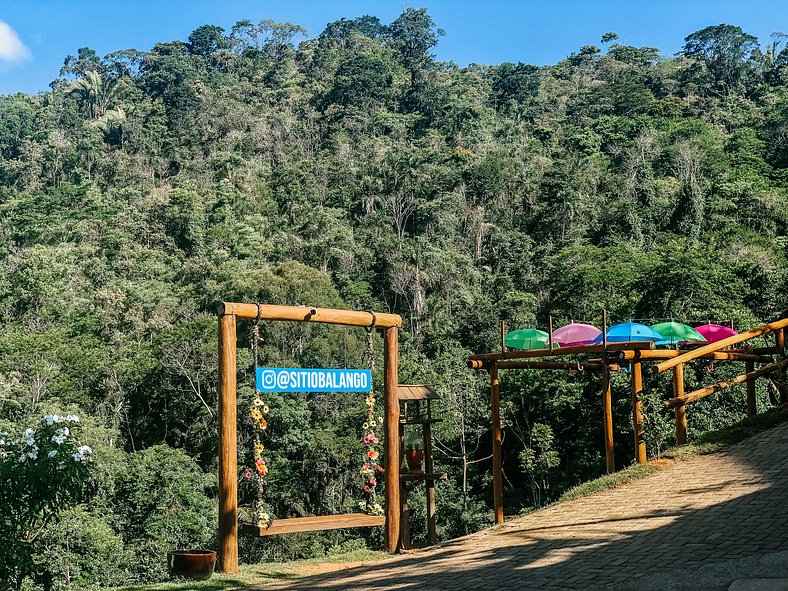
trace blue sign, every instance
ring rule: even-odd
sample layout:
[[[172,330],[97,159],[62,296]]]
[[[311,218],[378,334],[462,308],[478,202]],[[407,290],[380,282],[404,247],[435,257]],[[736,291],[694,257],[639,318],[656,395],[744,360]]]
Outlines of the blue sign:
[[[298,392],[368,392],[372,390],[371,370],[335,369],[274,368],[257,368],[256,381],[257,389],[262,392],[277,392],[281,393]]]

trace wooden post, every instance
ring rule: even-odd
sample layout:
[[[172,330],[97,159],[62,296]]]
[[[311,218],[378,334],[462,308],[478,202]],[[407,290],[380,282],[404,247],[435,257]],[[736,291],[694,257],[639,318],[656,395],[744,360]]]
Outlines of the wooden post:
[[[407,482],[405,481],[401,481],[399,486],[400,502],[400,547],[403,549],[410,549],[411,547],[409,523],[410,523]]]
[[[750,380],[747,384],[747,417],[754,417],[758,412],[758,408],[755,402],[755,380]],[[755,371],[755,362],[751,361],[747,361],[744,365],[744,373],[750,373]]]
[[[236,384],[236,316],[231,313],[219,317],[219,472],[218,492],[219,498],[218,567],[223,573],[234,573],[238,572],[237,467]]]
[[[684,403],[675,407],[675,434],[677,444],[682,445],[687,443],[686,408]],[[674,398],[678,398],[684,396],[684,380],[683,363],[673,366],[673,388]]]
[[[399,481],[401,456],[399,434],[399,403],[397,394],[398,388],[398,330],[395,326],[385,329],[384,336],[384,353],[385,357],[384,370],[385,416],[385,484],[386,506],[385,537],[385,547],[388,552],[393,553],[397,551],[400,537],[400,494]]]
[[[642,368],[640,362],[633,362],[631,368],[632,409],[633,415],[633,423],[635,458],[638,464],[646,463],[647,450],[644,438],[644,419],[642,409],[642,401],[641,399],[643,390],[642,381]]]
[[[775,332],[777,353],[781,361],[785,358],[785,329],[780,329]],[[781,405],[788,403],[788,391],[785,387],[779,388],[779,401]],[[785,372],[782,365],[777,377],[781,384],[785,385]]]
[[[549,349],[551,352],[554,350],[553,337],[553,319],[551,314],[549,317]]]
[[[500,388],[497,363],[492,362],[489,367],[491,390],[492,437],[493,459],[493,489],[495,520],[496,525],[504,522],[503,498],[502,483],[502,438],[500,416]]]
[[[606,334],[607,330],[607,314],[606,310],[603,310],[603,324],[602,333],[603,349],[607,349],[607,338]]]
[[[505,353],[506,351],[505,339],[506,329],[506,324],[505,320],[501,320],[501,353]]]
[[[434,479],[425,481],[426,488],[427,504],[427,543],[433,546],[436,542],[436,512],[435,483]],[[425,447],[425,471],[429,474],[434,474],[434,464],[432,455],[431,430],[431,423],[423,423],[423,436]]]
[[[610,371],[606,367],[602,372],[603,408],[604,434],[606,469],[608,474],[615,472],[614,442],[613,437],[612,398],[612,392],[610,380]]]

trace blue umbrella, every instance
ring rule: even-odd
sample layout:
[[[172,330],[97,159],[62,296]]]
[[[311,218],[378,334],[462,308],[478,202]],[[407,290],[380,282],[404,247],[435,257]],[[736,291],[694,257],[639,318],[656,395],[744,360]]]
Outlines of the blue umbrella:
[[[614,325],[608,328],[606,334],[608,342],[648,341],[663,341],[665,337],[650,327],[642,324],[629,322]],[[601,333],[592,343],[599,344],[603,342]]]

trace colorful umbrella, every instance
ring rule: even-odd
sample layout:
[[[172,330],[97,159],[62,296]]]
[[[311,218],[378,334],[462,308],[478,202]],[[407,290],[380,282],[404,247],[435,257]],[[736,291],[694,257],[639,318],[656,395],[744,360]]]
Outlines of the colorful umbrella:
[[[662,335],[654,330],[650,327],[642,324],[630,322],[618,324],[612,326],[607,329],[607,342],[658,341],[665,339]],[[603,342],[601,333],[593,342],[598,344]]]
[[[695,329],[685,324],[671,321],[654,325],[651,327],[665,338],[655,343],[659,345],[673,345],[682,342],[706,342],[706,339]]]
[[[507,347],[525,350],[530,350],[548,348],[549,335],[545,332],[534,328],[527,328],[525,329],[517,330],[506,334],[504,342]]]
[[[580,345],[591,343],[595,338],[601,335],[601,330],[589,324],[577,323],[572,323],[557,329],[553,333],[554,341],[559,343],[561,347]]]
[[[718,341],[724,338],[738,334],[737,332],[729,327],[717,324],[709,323],[707,324],[696,327],[695,330],[699,333],[710,343]]]

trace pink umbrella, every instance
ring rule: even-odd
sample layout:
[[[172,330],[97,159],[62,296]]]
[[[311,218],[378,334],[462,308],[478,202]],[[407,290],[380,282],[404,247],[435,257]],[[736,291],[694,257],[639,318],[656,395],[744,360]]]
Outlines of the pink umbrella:
[[[553,339],[562,347],[580,345],[589,343],[601,335],[601,330],[589,324],[577,323],[572,323],[557,329],[553,333]]]
[[[728,337],[738,334],[736,331],[729,327],[717,324],[709,323],[708,324],[695,327],[695,330],[701,334],[706,340],[709,343],[715,342]]]

